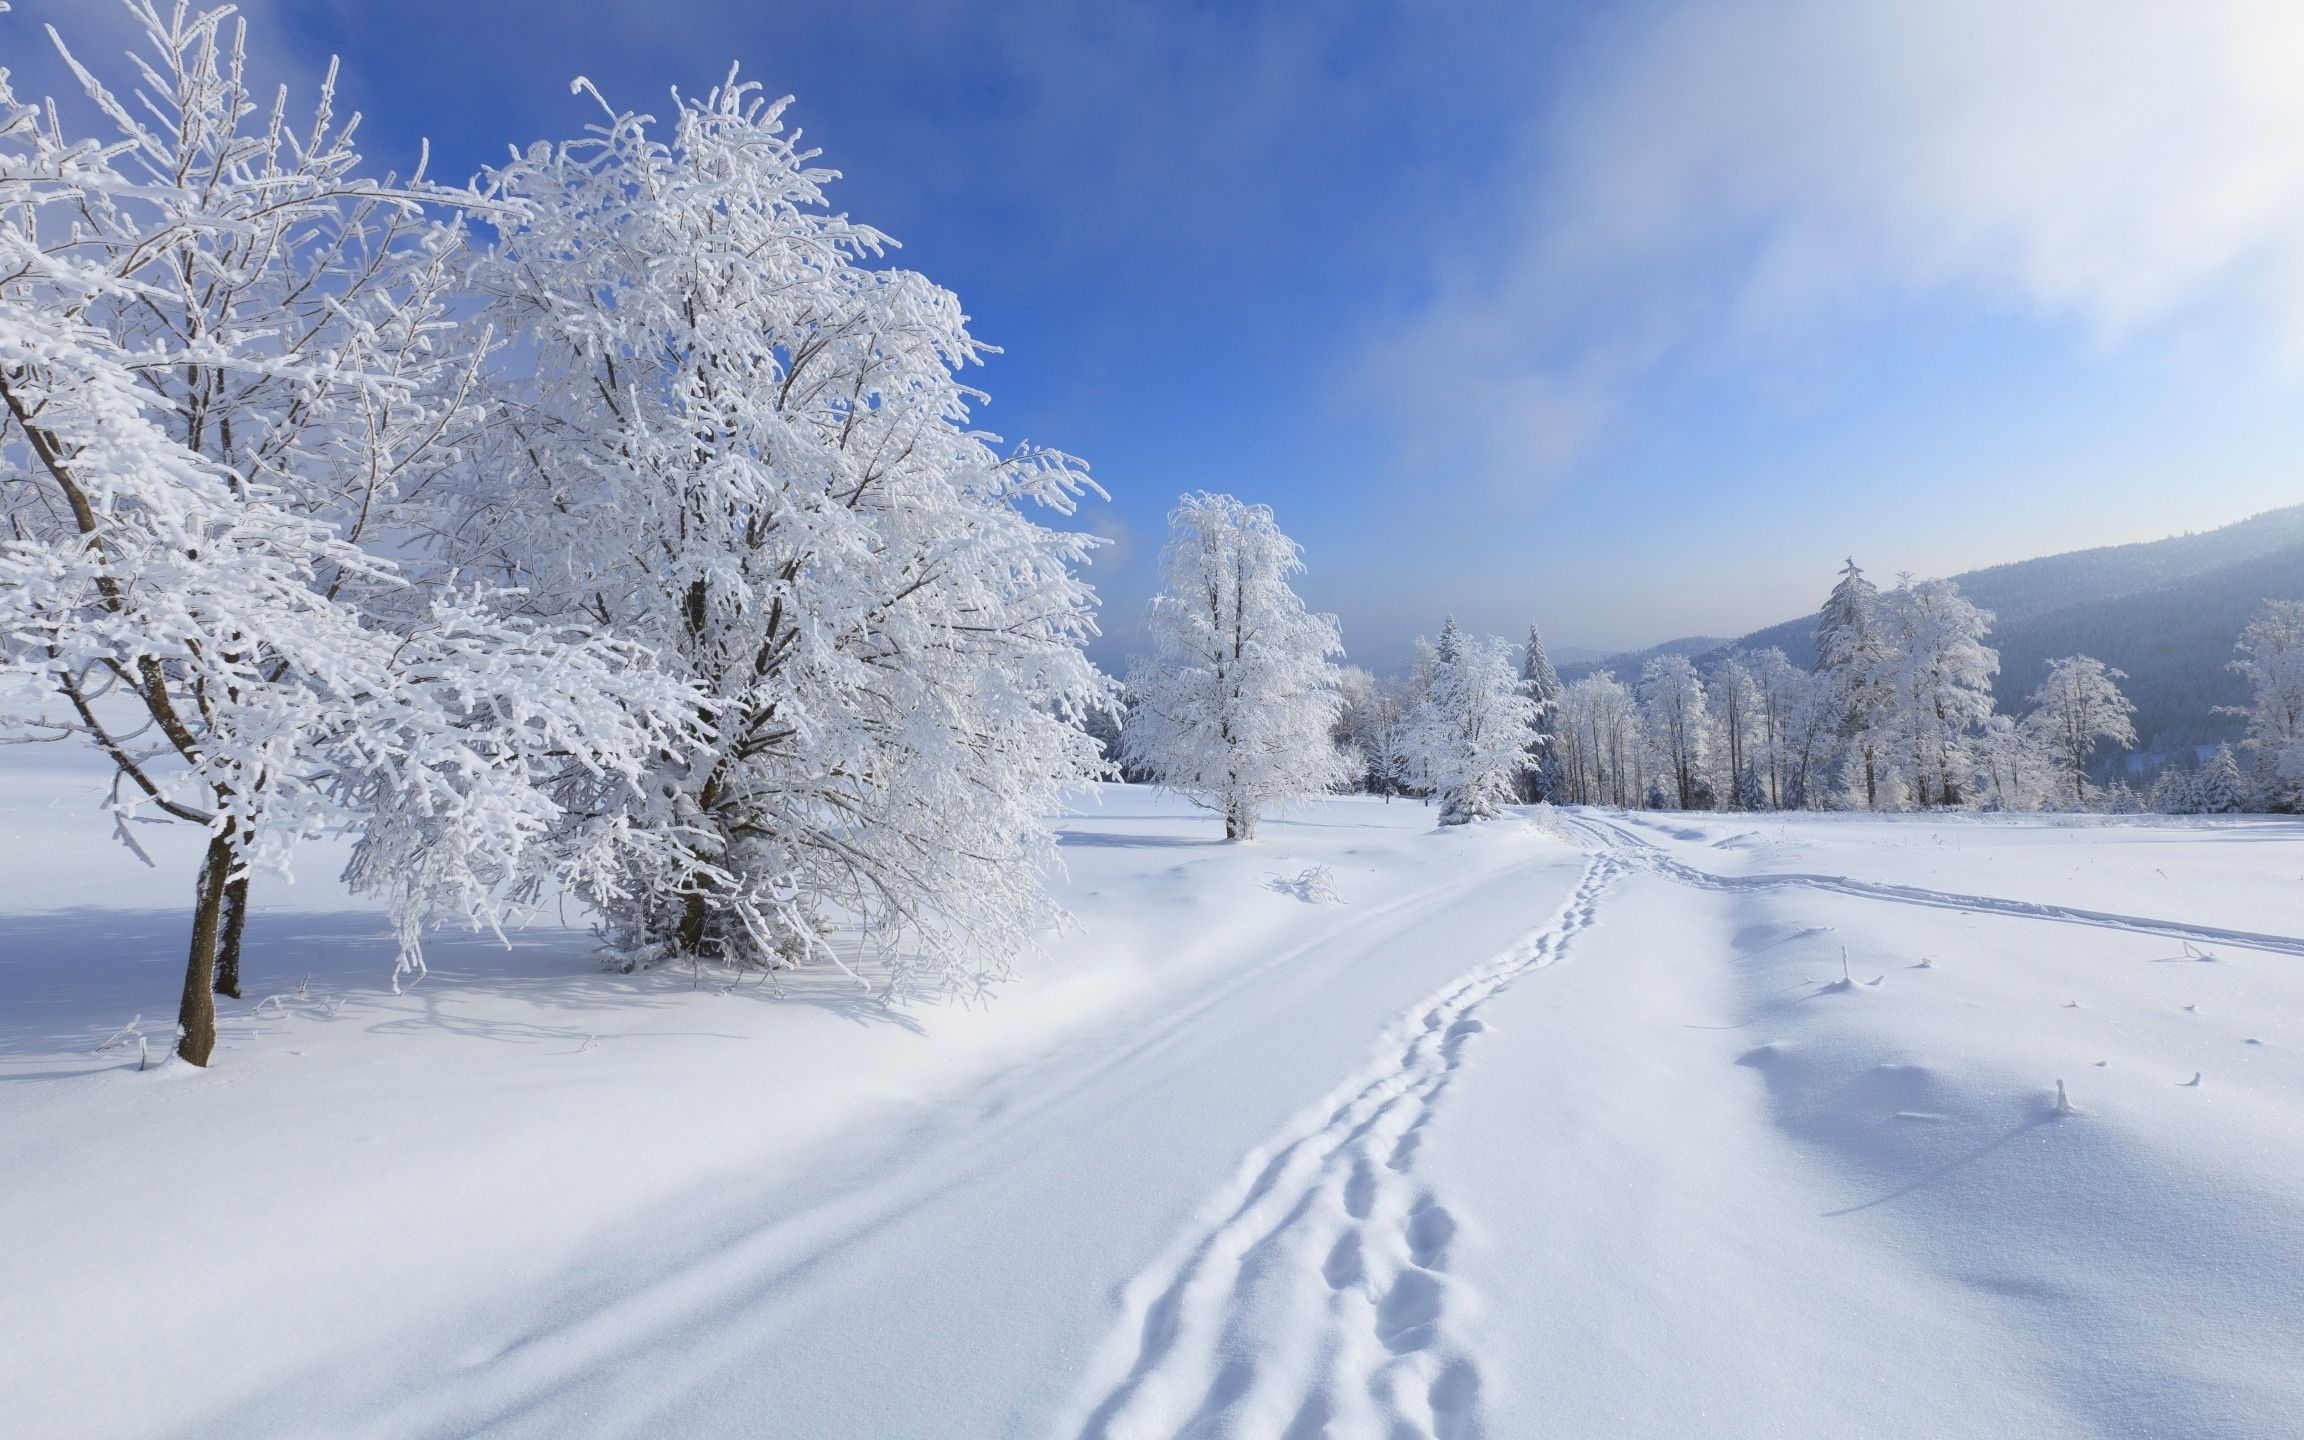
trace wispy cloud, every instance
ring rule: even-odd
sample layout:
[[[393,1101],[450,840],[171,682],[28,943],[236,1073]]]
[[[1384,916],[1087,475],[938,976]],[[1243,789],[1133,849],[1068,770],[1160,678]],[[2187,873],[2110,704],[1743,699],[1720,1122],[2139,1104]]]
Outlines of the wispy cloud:
[[[2038,316],[2112,344],[2156,326],[2204,323],[2275,362],[2304,361],[2304,10],[2288,3],[2212,0],[2177,5],[2076,0],[1958,0],[1852,5],[1836,0],[1737,0],[1643,7],[1596,31],[1519,152],[1515,190],[1430,301],[1382,338],[1374,364],[1409,378],[1412,444],[1466,455],[1493,480],[1519,482],[1564,470],[1611,421],[1626,385],[1676,348],[1842,322],[1915,299]]]

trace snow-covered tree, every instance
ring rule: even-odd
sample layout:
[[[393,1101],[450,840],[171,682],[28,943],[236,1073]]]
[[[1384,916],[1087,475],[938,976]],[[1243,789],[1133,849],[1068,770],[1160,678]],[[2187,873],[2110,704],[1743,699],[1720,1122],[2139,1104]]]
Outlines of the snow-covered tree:
[[[1747,811],[1758,811],[1772,808],[1766,784],[1761,774],[1757,759],[1748,759],[1739,775],[1736,794],[1737,808]]]
[[[1999,670],[1998,654],[1983,643],[1993,617],[1963,598],[1951,580],[1906,580],[1882,598],[1881,688],[1889,706],[1897,742],[1898,766],[1911,787],[1913,801],[1922,806],[1957,806],[1967,802],[1966,783],[1974,767],[1968,744],[1994,712],[1990,680]]]
[[[1528,761],[1519,784],[1521,799],[1530,802],[1547,801],[1557,803],[1562,799],[1562,768],[1555,737],[1558,729],[1564,687],[1547,655],[1538,626],[1532,622],[1522,657],[1520,672],[1522,693],[1534,703],[1536,736],[1531,742]]]
[[[1828,772],[1839,718],[1820,676],[1791,664],[1781,650],[1771,647],[1752,657],[1748,665],[1759,694],[1759,747],[1771,808],[1802,809],[1822,802],[1824,789],[1818,778]]]
[[[2247,720],[2248,743],[2260,757],[2273,807],[2285,811],[2304,809],[2304,601],[2270,601],[2244,630],[2237,645],[2239,657],[2232,665],[2251,682],[2251,703],[2241,712]]]
[[[2236,757],[2229,745],[2221,745],[2202,767],[2194,782],[2193,799],[2198,812],[2208,814],[2234,814],[2246,811],[2250,804],[2249,786]]]
[[[1703,808],[1710,791],[1703,776],[1708,754],[1707,697],[1705,684],[1692,663],[1684,654],[1652,657],[1643,667],[1639,695],[1646,739],[1660,773],[1658,780],[1669,785],[1669,803],[1680,809]]]
[[[1536,734],[1537,703],[1522,688],[1508,642],[1499,637],[1463,634],[1450,616],[1434,649],[1416,731],[1421,770],[1439,802],[1442,826],[1493,818],[1513,799]]]
[[[1094,541],[1044,525],[1095,487],[1073,458],[1030,445],[1003,452],[970,419],[980,396],[960,376],[984,354],[953,295],[916,273],[876,263],[889,241],[824,205],[831,172],[814,167],[775,103],[732,75],[717,89],[676,100],[669,125],[600,102],[602,118],[580,139],[532,147],[486,177],[498,240],[478,272],[492,322],[531,364],[524,384],[503,399],[488,472],[497,483],[461,527],[542,612],[592,624],[649,647],[666,673],[693,689],[708,745],[659,759],[640,797],[588,796],[601,824],[644,839],[622,871],[588,885],[617,964],[683,957],[765,968],[838,955],[827,934],[857,934],[890,961],[889,991],[995,975],[1050,908],[1042,877],[1055,852],[1047,817],[1065,788],[1100,772],[1099,751],[1079,719],[1109,696],[1081,649],[1094,630],[1094,595],[1078,573]]]
[[[1989,808],[2004,812],[2032,811],[2047,807],[2058,794],[2058,772],[2038,727],[2021,723],[2009,715],[1992,715],[1972,745],[1975,789],[1981,802]]]
[[[2061,786],[2076,807],[2085,807],[2088,796],[2086,768],[2089,757],[2100,741],[2131,749],[2138,741],[2131,719],[2135,708],[2120,692],[2116,683],[2126,675],[2089,656],[2073,656],[2049,661],[2049,676],[2030,698],[2033,709],[2023,723],[2036,734],[2061,775]]]
[[[456,192],[364,176],[350,125],[335,122],[330,79],[308,120],[256,102],[243,79],[243,32],[227,10],[128,4],[143,47],[126,97],[66,55],[109,139],[69,135],[61,107],[21,105],[0,79],[0,675],[32,677],[48,707],[0,722],[20,734],[85,739],[115,768],[111,806],[131,847],[129,819],[164,816],[206,829],[180,1013],[179,1054],[204,1065],[212,1052],[219,953],[234,961],[251,871],[284,872],[300,840],[335,831],[359,835],[350,880],[387,897],[407,968],[421,968],[420,930],[443,917],[494,925],[508,890],[538,876],[539,844],[569,818],[547,791],[575,775],[602,791],[630,785],[644,756],[679,746],[678,728],[650,718],[669,693],[623,645],[511,617],[506,597],[423,564],[421,537],[442,515],[437,480],[454,466],[485,334],[452,335]],[[569,864],[597,863],[598,849],[576,846]]]
[[[1879,591],[1850,558],[1821,611],[1815,631],[1816,671],[1826,688],[1837,717],[1839,735],[1846,748],[1845,767],[1866,809],[1881,806],[1883,773],[1893,757],[1887,754],[1894,710],[1888,638],[1884,632]]]
[[[1706,683],[1712,729],[1711,752],[1724,783],[1721,788],[1733,808],[1752,810],[1767,808],[1766,787],[1745,785],[1747,774],[1758,779],[1757,758],[1765,717],[1760,690],[1747,653],[1737,649],[1721,659]]]
[[[1415,776],[1410,731],[1416,701],[1406,676],[1377,677],[1357,667],[1341,668],[1339,687],[1341,707],[1334,735],[1366,792],[1390,798],[1409,793]]]
[[[2173,764],[2162,766],[2147,795],[2147,805],[2156,813],[2175,815],[2197,813],[2200,808],[2193,775]]]
[[[1638,776],[1637,757],[1640,747],[1637,706],[1632,692],[1611,674],[1604,672],[1583,678],[1565,688],[1559,732],[1572,803],[1623,806],[1638,804],[1643,782]]]
[[[1169,517],[1170,534],[1161,559],[1162,589],[1152,602],[1147,625],[1155,653],[1136,662],[1127,684],[1134,708],[1124,740],[1127,754],[1165,785],[1224,817],[1226,839],[1251,840],[1262,815],[1335,786],[1346,768],[1330,735],[1341,707],[1335,658],[1343,652],[1335,617],[1309,612],[1288,582],[1305,568],[1299,547],[1278,529],[1271,509],[1221,494],[1186,495]]]

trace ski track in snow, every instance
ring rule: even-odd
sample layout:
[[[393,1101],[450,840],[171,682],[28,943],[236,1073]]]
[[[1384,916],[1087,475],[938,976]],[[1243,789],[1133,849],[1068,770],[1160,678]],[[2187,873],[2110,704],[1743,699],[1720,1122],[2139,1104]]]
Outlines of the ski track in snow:
[[[1670,857],[1660,846],[1618,825],[1586,815],[1560,817],[1566,828],[1665,877],[1698,888],[1729,892],[1798,887],[1875,900],[1952,910],[2085,925],[2203,943],[2221,943],[2270,952],[2304,956],[2304,938],[2208,926],[2041,903],[1962,894],[1925,888],[1813,873],[1773,873],[1731,876],[1703,870]]]
[[[1082,1440],[1161,1436],[1378,1434],[1447,1440],[1481,1433],[1479,1358],[1450,1340],[1449,1319],[1474,1300],[1467,1283],[1448,1271],[1457,1218],[1417,1174],[1417,1148],[1473,1037],[1486,1028],[1478,1013],[1515,980],[1560,958],[1571,936],[1593,924],[1600,893],[1627,865],[1613,853],[1593,854],[1575,891],[1554,919],[1417,1006],[1389,1033],[1373,1063],[1243,1161],[1236,1181],[1209,1211],[1210,1219],[1125,1289],[1121,1317],[1093,1365],[1074,1419],[1057,1433]]]

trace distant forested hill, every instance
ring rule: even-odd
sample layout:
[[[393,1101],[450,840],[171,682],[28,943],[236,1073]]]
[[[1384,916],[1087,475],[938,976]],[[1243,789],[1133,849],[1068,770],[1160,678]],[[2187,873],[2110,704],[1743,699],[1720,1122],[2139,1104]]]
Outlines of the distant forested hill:
[[[2002,668],[1994,689],[2001,710],[2021,713],[2051,658],[2086,653],[2129,673],[2122,689],[2137,706],[2136,725],[2145,750],[2172,749],[2238,737],[2239,721],[2212,712],[2245,700],[2245,683],[2227,667],[2240,630],[2266,599],[2304,599],[2304,504],[2264,513],[2219,529],[2156,541],[2078,551],[1982,569],[1953,577],[1967,597],[1996,616],[1990,641],[2000,652]],[[1797,665],[1813,664],[1812,616],[1803,616],[1726,643],[1697,637],[1562,670],[1564,679],[1608,669],[1630,682],[1648,658],[1665,653],[1694,654],[1701,665],[1732,648],[1780,647]],[[1870,573],[1885,587],[1893,583],[1893,572],[1881,566]],[[1819,571],[1818,601],[1830,586],[1826,566]]]

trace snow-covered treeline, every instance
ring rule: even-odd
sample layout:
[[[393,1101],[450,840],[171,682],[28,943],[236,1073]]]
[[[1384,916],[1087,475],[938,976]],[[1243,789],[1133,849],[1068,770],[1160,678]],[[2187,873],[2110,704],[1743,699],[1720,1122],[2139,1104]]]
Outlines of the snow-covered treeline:
[[[0,739],[91,745],[117,772],[111,805],[124,843],[138,821],[171,820],[206,829],[181,1006],[181,1054],[205,1064],[214,1042],[213,989],[236,994],[249,886],[322,834],[357,837],[348,879],[388,901],[407,970],[421,971],[420,933],[444,919],[491,926],[552,883],[591,899],[619,956],[772,965],[814,949],[830,924],[900,947],[916,976],[996,969],[1041,916],[1054,796],[1100,767],[1079,719],[1109,698],[1083,651],[1094,599],[1076,571],[1092,541],[1039,524],[1092,487],[1079,463],[1047,449],[993,450],[958,374],[982,354],[948,291],[879,261],[884,238],[825,209],[821,171],[755,88],[735,82],[679,104],[668,126],[608,105],[582,138],[533,148],[471,186],[372,173],[327,81],[305,110],[251,93],[232,12],[127,0],[142,49],[125,77],[102,76],[66,51],[83,103],[59,106],[0,92],[0,678],[34,697],[0,718]]]
[[[2246,811],[2304,809],[2304,604],[2272,601],[2240,639],[2236,666],[2255,688],[2246,744],[2204,756],[2197,768],[2167,765],[2144,794],[2104,775],[2104,765],[2138,743],[2119,671],[2083,654],[2050,660],[2020,716],[1997,713],[1991,688],[2000,660],[1988,643],[1992,616],[1965,599],[1951,580],[1904,578],[1884,592],[1851,561],[1817,613],[1815,666],[1802,669],[1775,648],[1729,651],[1702,662],[1670,653],[1649,658],[1635,677],[1599,672],[1562,688],[1533,629],[1521,656],[1522,693],[1533,703],[1526,753],[1506,785],[1529,801],[1695,810],[1912,809]],[[1423,722],[1443,659],[1462,643],[1451,624],[1439,644],[1422,646],[1408,673],[1394,679],[1347,671],[1346,701],[1335,735],[1366,790],[1443,799],[1447,786]]]

